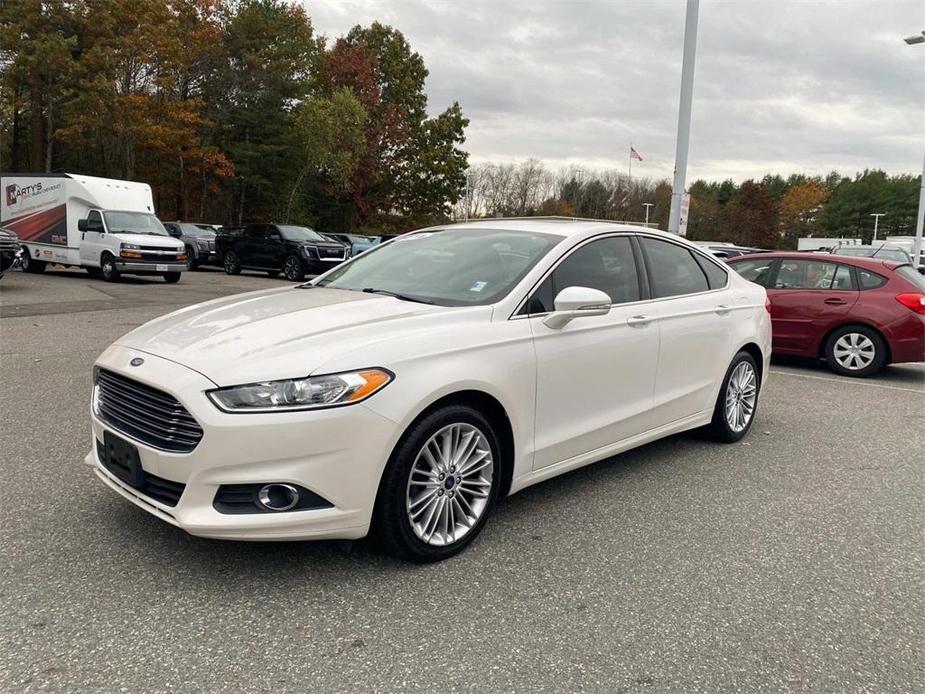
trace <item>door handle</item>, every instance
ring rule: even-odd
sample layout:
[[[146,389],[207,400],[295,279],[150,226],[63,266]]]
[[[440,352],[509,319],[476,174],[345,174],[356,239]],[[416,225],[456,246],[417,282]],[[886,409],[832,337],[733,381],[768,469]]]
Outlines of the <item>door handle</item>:
[[[843,305],[847,303],[845,300],[838,298],[828,298],[824,300],[824,304],[833,305]]]
[[[643,327],[647,325],[651,322],[652,318],[649,316],[641,315],[637,315],[627,319],[627,325],[633,327]]]
[[[724,315],[728,314],[731,310],[729,306],[725,305],[719,305],[714,308],[714,312],[720,315]]]

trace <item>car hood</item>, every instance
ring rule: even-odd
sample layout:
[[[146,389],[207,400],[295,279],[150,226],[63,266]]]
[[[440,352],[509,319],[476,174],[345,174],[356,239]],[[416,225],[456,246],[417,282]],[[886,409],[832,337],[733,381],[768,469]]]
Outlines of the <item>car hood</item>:
[[[399,300],[393,297],[343,290],[320,288],[303,289],[288,287],[227,297],[188,307],[149,322],[121,338],[117,344],[174,361],[193,369],[222,386],[308,375],[333,358],[392,336],[431,328],[434,321],[454,309]],[[358,368],[378,365],[363,362]]]

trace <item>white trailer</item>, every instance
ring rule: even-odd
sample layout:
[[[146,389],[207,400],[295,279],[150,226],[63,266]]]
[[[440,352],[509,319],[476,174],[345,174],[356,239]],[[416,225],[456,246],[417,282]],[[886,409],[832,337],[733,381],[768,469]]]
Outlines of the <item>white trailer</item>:
[[[798,251],[809,251],[847,246],[860,245],[862,239],[844,238],[806,237],[798,238]]]
[[[177,282],[186,266],[185,248],[182,243],[171,237],[155,215],[151,188],[148,184],[72,174],[4,174],[0,182],[3,192],[3,203],[0,209],[0,225],[16,232],[23,248],[22,265],[26,272],[42,272],[48,264],[83,267],[92,275],[101,276],[108,281],[116,281],[121,274],[160,275],[168,282]]]

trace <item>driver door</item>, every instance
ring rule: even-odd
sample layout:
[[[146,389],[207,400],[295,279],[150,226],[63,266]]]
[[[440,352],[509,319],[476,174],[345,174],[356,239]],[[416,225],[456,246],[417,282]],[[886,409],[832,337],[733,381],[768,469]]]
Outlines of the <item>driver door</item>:
[[[532,330],[537,363],[534,469],[543,468],[621,441],[650,430],[659,347],[659,329],[651,310],[646,301],[648,290],[643,285],[638,267],[638,254],[631,236],[623,235],[596,239],[579,246],[562,260],[532,294],[525,307]],[[613,303],[607,315],[578,317],[559,329],[549,328],[543,320],[554,309],[554,298],[563,288],[581,286],[602,290],[610,296]]]
[[[79,248],[79,255],[82,265],[96,267],[100,267],[102,253],[107,247],[105,241],[106,233],[104,221],[100,210],[91,210],[86,217],[89,230],[81,232]]]

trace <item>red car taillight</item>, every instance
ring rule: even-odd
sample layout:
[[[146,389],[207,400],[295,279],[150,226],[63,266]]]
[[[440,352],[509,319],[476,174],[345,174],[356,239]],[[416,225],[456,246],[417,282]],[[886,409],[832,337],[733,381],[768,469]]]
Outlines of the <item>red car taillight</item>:
[[[925,294],[917,293],[904,293],[896,296],[896,300],[903,305],[916,313],[925,315]]]

